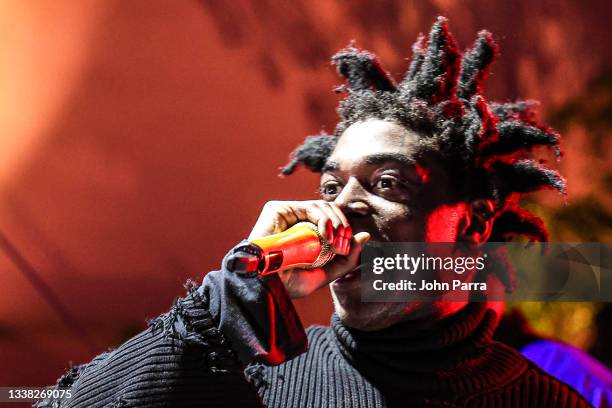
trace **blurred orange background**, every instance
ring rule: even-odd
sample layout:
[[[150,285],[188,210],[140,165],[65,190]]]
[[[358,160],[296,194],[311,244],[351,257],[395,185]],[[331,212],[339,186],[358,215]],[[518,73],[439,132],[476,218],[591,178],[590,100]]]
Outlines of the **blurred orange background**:
[[[0,8],[0,385],[43,385],[53,383],[71,362],[82,363],[145,327],[145,320],[167,310],[189,276],[200,281],[206,272],[217,268],[225,252],[248,234],[263,204],[270,199],[307,199],[315,197],[317,177],[304,171],[285,179],[277,178],[278,169],[305,135],[334,130],[337,99],[332,90],[339,83],[328,57],[351,41],[378,54],[395,77],[400,80],[411,56],[410,47],[419,32],[428,30],[436,15],[445,14],[460,45],[468,48],[480,28],[492,30],[501,45],[501,55],[494,66],[486,95],[493,99],[533,98],[542,101],[541,116],[559,127],[565,137],[565,160],[559,165],[569,182],[568,203],[546,192],[531,204],[554,225],[554,238],[570,240],[606,240],[611,230],[610,76],[612,59],[609,48],[611,12],[608,1],[494,1],[482,0],[364,1],[229,1],[3,0]],[[305,324],[328,322],[331,309],[327,289],[296,303]]]

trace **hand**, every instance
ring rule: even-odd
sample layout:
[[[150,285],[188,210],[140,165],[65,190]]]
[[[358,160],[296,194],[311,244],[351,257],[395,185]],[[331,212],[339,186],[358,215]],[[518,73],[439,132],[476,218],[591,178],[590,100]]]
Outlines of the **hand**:
[[[334,203],[321,200],[312,200],[310,201],[271,201],[266,203],[248,239],[250,240],[267,236],[282,232],[298,222],[308,221],[316,225],[324,239],[331,244],[337,254],[332,261],[321,268],[307,270],[303,269],[294,269],[282,271],[278,273],[291,298],[298,298],[308,295],[354,269],[358,264],[362,245],[371,237],[368,233],[359,233],[353,236],[351,228],[346,218],[340,209]]]

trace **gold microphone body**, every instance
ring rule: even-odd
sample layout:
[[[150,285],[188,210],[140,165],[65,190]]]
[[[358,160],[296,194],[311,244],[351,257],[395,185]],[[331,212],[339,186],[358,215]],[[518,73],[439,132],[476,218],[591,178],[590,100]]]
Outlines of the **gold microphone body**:
[[[315,224],[308,222],[301,222],[280,233],[265,237],[252,240],[250,242],[262,250],[263,256],[263,263],[260,274],[265,274],[294,268],[311,269],[321,267],[331,260],[335,255],[331,246],[323,238]]]
[[[315,224],[308,222],[301,222],[280,233],[265,237],[254,239],[236,247],[226,263],[226,267],[231,271],[253,274],[264,275],[294,268],[307,269],[314,269],[323,266],[335,256],[332,246],[322,237]]]

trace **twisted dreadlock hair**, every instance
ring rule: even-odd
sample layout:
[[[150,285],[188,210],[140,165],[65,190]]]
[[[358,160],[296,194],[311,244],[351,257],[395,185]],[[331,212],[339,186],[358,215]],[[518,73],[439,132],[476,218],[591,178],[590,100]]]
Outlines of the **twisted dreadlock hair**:
[[[530,151],[537,146],[550,146],[560,158],[559,134],[549,127],[538,124],[535,119],[533,101],[520,101],[512,103],[489,103],[482,96],[484,83],[488,75],[490,65],[498,53],[496,44],[488,31],[480,31],[473,47],[462,54],[448,29],[445,17],[438,17],[427,38],[421,34],[412,48],[413,58],[405,77],[399,84],[384,70],[374,54],[350,46],[333,55],[332,62],[348,83],[336,90],[348,94],[341,102],[338,111],[340,118],[333,135],[310,136],[292,153],[291,160],[282,170],[282,174],[289,176],[300,164],[315,172],[320,172],[341,134],[352,124],[372,118],[392,121],[419,134],[418,152],[434,151],[440,155],[457,180],[461,196],[464,200],[491,199],[495,204],[495,216],[491,241],[506,241],[515,236],[527,236],[530,240],[545,241],[549,238],[543,220],[518,205],[520,195],[550,187],[566,195],[565,181],[556,171],[546,168],[542,163],[530,158]]]

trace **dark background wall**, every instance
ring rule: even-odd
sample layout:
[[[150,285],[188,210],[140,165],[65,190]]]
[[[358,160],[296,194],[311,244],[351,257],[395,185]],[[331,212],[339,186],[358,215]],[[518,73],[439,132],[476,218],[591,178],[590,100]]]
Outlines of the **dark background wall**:
[[[166,311],[188,277],[200,280],[206,272],[216,268],[227,249],[247,235],[263,203],[271,199],[305,199],[315,197],[317,177],[302,171],[288,179],[277,178],[278,168],[305,135],[334,130],[336,98],[331,90],[339,83],[328,58],[351,40],[377,53],[398,79],[406,69],[412,43],[419,31],[427,31],[437,14],[445,14],[461,46],[469,46],[479,28],[493,31],[503,51],[494,67],[487,94],[496,99],[532,98],[542,100],[541,113],[565,132],[566,161],[560,166],[570,181],[570,199],[565,205],[552,194],[539,195],[534,205],[559,227],[554,231],[560,239],[587,240],[595,228],[595,240],[610,236],[610,99],[609,4],[605,1],[368,1],[282,2],[270,1],[30,1],[10,0],[0,4],[0,359],[0,385],[48,385],[67,367],[68,361],[83,362],[145,327],[144,319]],[[327,323],[331,309],[327,289],[296,303],[305,323]],[[572,323],[577,332],[590,324],[590,307]]]

